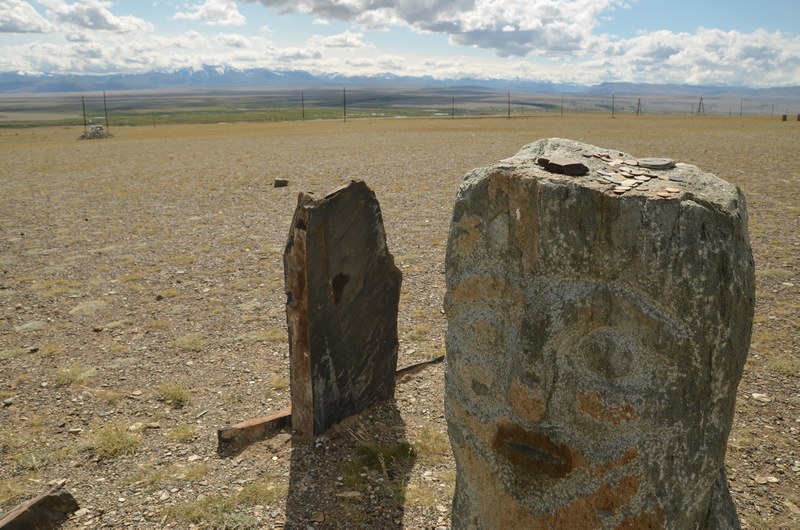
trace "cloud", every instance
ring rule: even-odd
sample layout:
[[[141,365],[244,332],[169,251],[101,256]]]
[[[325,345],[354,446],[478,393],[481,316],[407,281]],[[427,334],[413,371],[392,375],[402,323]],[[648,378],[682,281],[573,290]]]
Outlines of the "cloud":
[[[368,47],[369,46],[362,41],[363,33],[355,33],[348,31],[337,35],[329,36],[314,36],[313,41],[326,48],[344,48],[355,49]]]
[[[220,34],[215,37],[215,41],[221,45],[233,48],[242,48],[242,49],[251,47],[251,40],[244,36],[237,34]]]
[[[642,34],[630,39],[607,43],[599,48],[595,56],[586,61],[585,65],[603,72],[605,76],[624,81],[660,83],[679,83],[721,85],[750,85],[757,84],[761,86],[795,84],[800,77],[800,38],[763,30],[747,33],[714,29],[699,28],[695,33],[660,31]]]
[[[606,11],[623,5],[620,0],[528,0],[455,0],[450,3],[443,0],[254,0],[281,12],[307,12],[313,20],[333,20],[332,15],[347,17],[363,27],[328,36],[319,35],[291,47],[277,46],[266,32],[227,31],[213,35],[206,27],[172,36],[155,35],[150,24],[135,17],[118,16],[111,12],[112,2],[100,0],[73,1],[39,0],[44,17],[31,7],[32,2],[0,0],[0,28],[4,31],[48,31],[47,42],[29,42],[39,36],[13,37],[8,43],[30,41],[26,44],[0,46],[0,71],[68,73],[144,72],[213,64],[242,68],[304,69],[313,73],[427,75],[439,78],[476,77],[518,78],[588,84],[612,81],[760,86],[796,86],[800,77],[800,36],[762,30],[747,33],[698,27],[694,32],[646,31],[626,39],[599,33],[595,22],[607,15]],[[365,26],[381,29],[395,27],[399,24],[421,33],[447,35],[454,47],[414,52],[370,44]],[[198,0],[185,3],[185,14],[197,14],[197,22],[236,20],[236,3],[231,0]],[[496,56],[486,52],[475,53],[470,47],[494,51]],[[214,16],[213,8],[233,7]],[[59,44],[51,43],[57,34],[61,36]]]
[[[183,19],[193,21],[201,21],[208,25],[229,26],[240,26],[245,24],[246,20],[244,16],[239,12],[235,0],[204,0],[202,4],[192,4],[190,11],[179,11],[174,14],[173,19]]]
[[[403,24],[419,32],[430,32],[446,34],[454,44],[495,50],[500,57],[523,56],[533,54],[558,56],[583,53],[592,48],[597,40],[592,33],[601,15],[614,8],[627,6],[624,0],[364,0],[244,0],[253,3],[257,2],[283,13],[297,12],[308,14],[318,20],[342,20],[356,23],[371,29]]]
[[[84,0],[71,4],[61,0],[40,0],[39,3],[44,5],[48,14],[52,17],[57,24],[76,29],[93,30],[102,30],[120,33],[137,33],[154,31],[153,25],[146,21],[134,16],[116,16],[109,9],[112,5],[111,1],[95,0]]]
[[[37,10],[28,2],[20,0],[0,0],[0,33],[42,33],[51,30],[51,24],[37,12]]]
[[[119,34],[101,34],[85,32],[60,44],[33,42],[22,45],[0,47],[0,72],[99,74],[124,72],[139,73],[155,70],[166,71],[190,67],[200,68],[203,64],[223,65],[241,69],[258,67],[278,69],[294,68],[320,72],[324,61],[323,55],[319,49],[313,46],[280,48],[263,37],[248,37],[232,34],[221,34],[209,37],[194,30],[176,36]]]

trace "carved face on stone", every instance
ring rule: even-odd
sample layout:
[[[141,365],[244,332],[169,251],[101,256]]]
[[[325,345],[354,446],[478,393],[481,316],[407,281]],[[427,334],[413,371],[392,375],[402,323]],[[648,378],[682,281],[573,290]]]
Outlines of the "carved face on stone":
[[[641,497],[641,468],[648,455],[642,454],[645,438],[670,435],[670,411],[660,409],[669,403],[660,393],[658,375],[671,370],[660,353],[680,343],[680,323],[672,321],[657,305],[613,284],[589,280],[561,281],[557,278],[541,278],[527,286],[492,277],[471,276],[452,289],[449,302],[468,301],[447,314],[453,324],[469,331],[463,336],[448,341],[448,369],[458,393],[469,403],[470,413],[460,404],[448,403],[449,412],[464,419],[472,432],[455,434],[466,442],[453,447],[472,453],[459,459],[479,467],[487,462],[496,472],[474,470],[472,476],[481,477],[479,488],[496,487],[509,497],[510,505],[499,513],[511,514],[526,506],[537,512],[539,507],[564,505],[563,522],[577,523],[569,512],[570,504],[579,516],[605,505],[620,513],[636,495]]]
[[[710,491],[719,472],[732,416],[733,392],[711,365],[716,354],[715,338],[705,335],[720,322],[698,322],[696,306],[682,310],[668,289],[696,289],[687,285],[662,286],[666,278],[649,278],[648,262],[626,264],[618,245],[596,250],[596,263],[579,257],[585,243],[572,248],[563,242],[576,234],[566,225],[563,235],[541,227],[539,218],[524,219],[549,205],[541,190],[525,189],[531,182],[489,175],[488,190],[479,201],[457,205],[448,247],[446,410],[450,435],[458,469],[453,512],[454,528],[534,528],[663,527],[666,513],[684,510],[674,521],[689,523],[708,513]],[[591,228],[601,214],[585,208],[560,217]],[[704,296],[700,284],[696,294],[712,305],[718,302],[713,296]]]

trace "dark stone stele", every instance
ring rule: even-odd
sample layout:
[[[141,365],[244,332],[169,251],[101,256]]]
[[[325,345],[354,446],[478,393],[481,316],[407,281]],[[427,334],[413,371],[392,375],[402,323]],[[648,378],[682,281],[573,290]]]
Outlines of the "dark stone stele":
[[[284,264],[290,351],[290,384],[292,407],[292,426],[297,436],[308,437],[320,435],[336,423],[394,395],[398,348],[397,317],[402,275],[387,247],[380,206],[374,192],[362,181],[353,181],[320,199],[311,193],[300,193],[284,254]]]

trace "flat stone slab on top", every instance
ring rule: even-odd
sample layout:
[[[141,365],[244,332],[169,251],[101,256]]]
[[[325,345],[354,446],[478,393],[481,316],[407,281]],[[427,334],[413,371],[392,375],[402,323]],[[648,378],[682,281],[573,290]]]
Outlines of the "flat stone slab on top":
[[[676,163],[673,159],[665,158],[639,158],[637,160],[640,167],[651,169],[670,169],[675,167]]]
[[[552,156],[548,157],[540,157],[537,159],[537,163],[548,171],[555,173],[576,176],[586,175],[589,172],[589,168],[579,161],[569,158],[561,156]]]
[[[307,437],[320,435],[334,424],[394,395],[398,348],[397,316],[402,273],[396,266],[387,246],[380,207],[374,192],[362,181],[354,181],[321,198],[309,193],[300,193],[284,254],[285,281],[287,297],[286,310],[290,341],[290,385],[293,429],[299,435]]]

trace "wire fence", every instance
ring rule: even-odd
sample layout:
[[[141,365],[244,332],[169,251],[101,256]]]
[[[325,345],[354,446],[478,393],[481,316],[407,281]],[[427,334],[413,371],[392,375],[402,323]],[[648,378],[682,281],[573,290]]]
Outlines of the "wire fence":
[[[800,95],[769,99],[765,97],[745,98],[725,95],[715,96],[682,95],[674,96],[654,95],[634,96],[626,94],[596,95],[572,94],[541,94],[493,90],[477,87],[444,87],[409,89],[342,88],[249,90],[184,93],[157,91],[135,93],[115,92],[77,96],[72,94],[26,99],[27,108],[49,113],[64,112],[66,117],[40,124],[74,124],[115,126],[177,123],[258,122],[336,119],[340,120],[425,117],[446,119],[492,117],[520,118],[590,114],[616,116],[678,115],[711,116],[776,116],[794,121],[796,113],[800,112]],[[17,122],[0,119],[0,126],[35,125],[31,120]],[[0,96],[0,115],[8,104]]]

